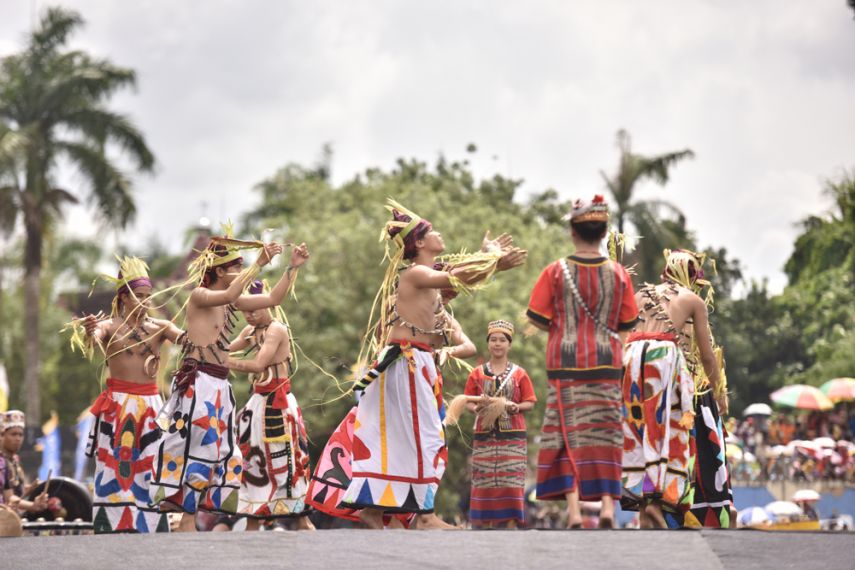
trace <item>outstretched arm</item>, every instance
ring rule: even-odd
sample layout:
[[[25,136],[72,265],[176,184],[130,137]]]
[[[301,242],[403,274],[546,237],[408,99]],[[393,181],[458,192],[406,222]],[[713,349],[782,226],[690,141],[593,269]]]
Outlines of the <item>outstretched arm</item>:
[[[165,339],[175,344],[177,340],[184,332],[171,321],[160,319],[152,319],[160,329],[159,333],[162,334]]]
[[[236,307],[241,310],[249,311],[278,306],[282,303],[296,278],[297,272],[300,267],[305,264],[309,257],[309,253],[305,243],[293,248],[289,266],[282,275],[282,276],[268,294],[246,295],[241,295],[235,302]]]
[[[271,326],[268,330],[261,348],[254,358],[243,360],[229,357],[229,368],[243,372],[260,373],[273,363],[276,353],[282,342],[288,342],[288,334],[285,326]]]

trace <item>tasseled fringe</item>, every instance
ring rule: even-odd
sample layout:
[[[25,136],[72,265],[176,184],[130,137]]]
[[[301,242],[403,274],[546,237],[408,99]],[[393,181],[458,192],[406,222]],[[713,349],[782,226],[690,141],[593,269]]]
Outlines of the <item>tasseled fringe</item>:
[[[505,413],[508,399],[501,397],[484,398],[484,396],[480,396],[458,395],[451,400],[447,407],[444,423],[447,427],[457,425],[464,411],[466,411],[468,403],[479,403],[486,400],[490,400],[488,404],[478,415],[483,426],[489,427],[495,424]]]
[[[469,275],[465,282],[458,277],[449,273],[449,280],[452,287],[456,292],[469,295],[490,285],[497,270],[498,262],[502,254],[498,252],[482,252],[468,253],[464,252],[440,257],[439,260],[447,264],[451,270],[464,269]]]

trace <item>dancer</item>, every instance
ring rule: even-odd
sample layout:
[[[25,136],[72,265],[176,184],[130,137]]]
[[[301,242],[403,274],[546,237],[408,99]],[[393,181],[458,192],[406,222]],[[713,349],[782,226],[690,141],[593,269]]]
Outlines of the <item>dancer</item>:
[[[387,223],[384,236],[395,244],[396,250],[389,263],[376,303],[380,305],[379,322],[369,324],[366,346],[377,350],[377,361],[353,389],[364,392],[358,404],[353,437],[352,467],[353,476],[343,497],[342,506],[357,509],[361,520],[370,528],[382,528],[382,513],[408,512],[420,514],[416,521],[417,528],[450,528],[433,513],[435,494],[444,470],[447,454],[437,401],[438,376],[433,352],[448,342],[448,318],[440,299],[439,289],[451,287],[463,291],[475,290],[497,271],[508,270],[524,262],[526,251],[510,247],[493,252],[472,255],[467,263],[452,263],[453,269],[447,272],[434,269],[436,258],[445,249],[443,238],[427,221],[390,200],[393,220]]]
[[[602,501],[600,526],[611,527],[614,520],[614,500],[621,497],[621,459],[623,439],[621,428],[621,394],[620,387],[623,339],[636,322],[637,308],[630,278],[624,266],[601,255],[600,246],[606,234],[609,217],[608,207],[601,195],[591,200],[576,200],[569,215],[571,234],[575,249],[574,254],[552,263],[542,272],[532,292],[527,315],[533,325],[548,332],[546,363],[549,392],[542,430],[541,448],[538,456],[537,497],[542,500],[568,500],[568,526],[580,529],[582,522],[579,500]]]
[[[704,275],[705,254],[684,250],[664,250],[666,261],[661,283],[655,287],[647,285],[640,292],[646,327],[661,328],[675,336],[693,381],[696,396],[694,400],[694,436],[693,441],[694,467],[686,495],[677,511],[664,513],[668,526],[717,527],[727,528],[732,524],[731,511],[733,500],[729,475],[725,459],[725,433],[720,414],[726,414],[728,409],[726,377],[724,371],[723,350],[716,345],[709,326],[708,311],[713,299],[713,288]],[[661,526],[662,520],[657,518],[652,521]],[[659,323],[650,324],[651,318]],[[704,299],[699,296],[705,290]]]
[[[309,255],[304,243],[293,249],[290,264],[268,295],[242,295],[243,291],[271,259],[283,250],[282,245],[234,241],[228,236],[214,238],[191,266],[191,276],[198,284],[189,297],[186,316],[187,330],[181,338],[183,365],[174,375],[172,394],[158,416],[158,422],[165,430],[158,449],[151,489],[152,499],[163,511],[184,511],[178,531],[195,531],[195,512],[200,509],[232,514],[237,510],[242,462],[239,449],[234,444],[234,398],[228,378],[228,339],[233,327],[235,310],[253,311],[278,305],[284,298],[292,283],[296,269],[305,262]],[[241,272],[243,261],[239,248],[263,248],[257,261]]]
[[[680,526],[685,511],[684,502],[690,487],[690,463],[691,431],[695,422],[694,402],[695,384],[677,340],[687,326],[708,332],[706,306],[699,296],[667,279],[663,272],[664,283],[656,286],[647,283],[636,295],[636,302],[641,308],[638,325],[630,335],[624,353],[623,397],[624,401],[623,509],[628,511],[639,510],[641,528],[663,528]]]
[[[162,344],[166,341],[175,342],[183,332],[170,321],[155,319],[148,315],[152,288],[145,261],[134,257],[121,258],[117,279],[107,277],[114,282],[116,290],[110,318],[99,321],[96,316],[88,315],[83,319],[89,353],[94,345],[104,354],[109,376],[106,381],[106,387],[89,410],[96,417],[90,430],[86,453],[95,459],[93,526],[95,533],[128,533],[169,532],[169,526],[166,515],[150,505],[149,488],[159,432],[155,418],[163,403],[156,382]]]
[[[291,339],[287,324],[282,320],[273,318],[269,309],[242,311],[248,324],[230,346],[230,352],[244,351],[241,359],[229,358],[229,369],[252,374],[253,393],[246,405],[237,413],[237,440],[243,460],[238,514],[247,517],[247,530],[257,530],[261,521],[270,521],[282,518],[298,517],[298,529],[305,530],[314,528],[308,517],[310,510],[305,503],[309,472],[308,440],[300,407],[291,391],[290,369],[291,359]],[[265,292],[262,281],[255,281],[249,288],[250,294],[257,295]]]
[[[467,404],[468,409],[477,414],[474,427],[472,467],[472,485],[470,499],[470,520],[474,528],[488,528],[504,524],[508,529],[526,525],[524,492],[527,461],[527,446],[526,423],[522,414],[534,408],[536,397],[531,380],[524,369],[510,362],[508,355],[513,341],[514,325],[502,319],[489,323],[486,337],[490,354],[488,362],[472,371],[467,380],[464,394],[468,396],[482,396],[483,402]],[[503,398],[505,410],[497,420],[490,422],[481,413],[493,398]]]
[[[359,509],[345,507],[340,505],[343,492],[349,487],[352,477],[353,436],[357,410],[355,405],[334,431],[322,452],[309,486],[307,503],[314,508],[331,516],[356,522],[360,520]],[[441,420],[444,414],[444,406],[441,387],[442,383],[441,369],[449,362],[460,362],[475,355],[477,350],[474,344],[465,333],[457,320],[451,314],[449,304],[458,294],[453,288],[441,289],[441,297],[447,313],[450,344],[433,353],[437,371],[437,383],[434,390],[437,395],[437,412]],[[392,515],[384,515],[383,520],[384,525],[391,528],[409,527],[414,517],[413,513],[399,513]],[[436,264],[434,268],[441,271],[446,271],[450,268],[445,264]]]

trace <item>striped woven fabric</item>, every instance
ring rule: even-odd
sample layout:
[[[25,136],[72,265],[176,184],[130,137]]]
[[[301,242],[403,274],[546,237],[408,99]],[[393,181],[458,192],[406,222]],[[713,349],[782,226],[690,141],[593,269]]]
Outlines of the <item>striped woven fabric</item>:
[[[561,500],[578,486],[581,500],[598,500],[605,494],[619,499],[621,495],[621,465],[623,441],[622,427],[620,383],[617,379],[593,381],[581,380],[550,380],[547,404],[542,430],[541,446],[538,457],[537,496],[539,500]]]
[[[475,433],[473,437],[472,478],[472,488],[470,500],[470,520],[473,527],[479,527],[489,523],[515,521],[521,526],[525,525],[524,492],[527,458],[526,431],[503,431],[495,430],[487,433]]]

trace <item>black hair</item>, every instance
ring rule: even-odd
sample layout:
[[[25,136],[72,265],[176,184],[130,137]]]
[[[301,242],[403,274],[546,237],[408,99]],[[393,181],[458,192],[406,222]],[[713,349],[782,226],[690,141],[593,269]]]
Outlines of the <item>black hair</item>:
[[[587,221],[577,223],[571,222],[571,227],[579,236],[584,241],[590,243],[600,242],[605,237],[607,229],[607,223],[604,221]]]

